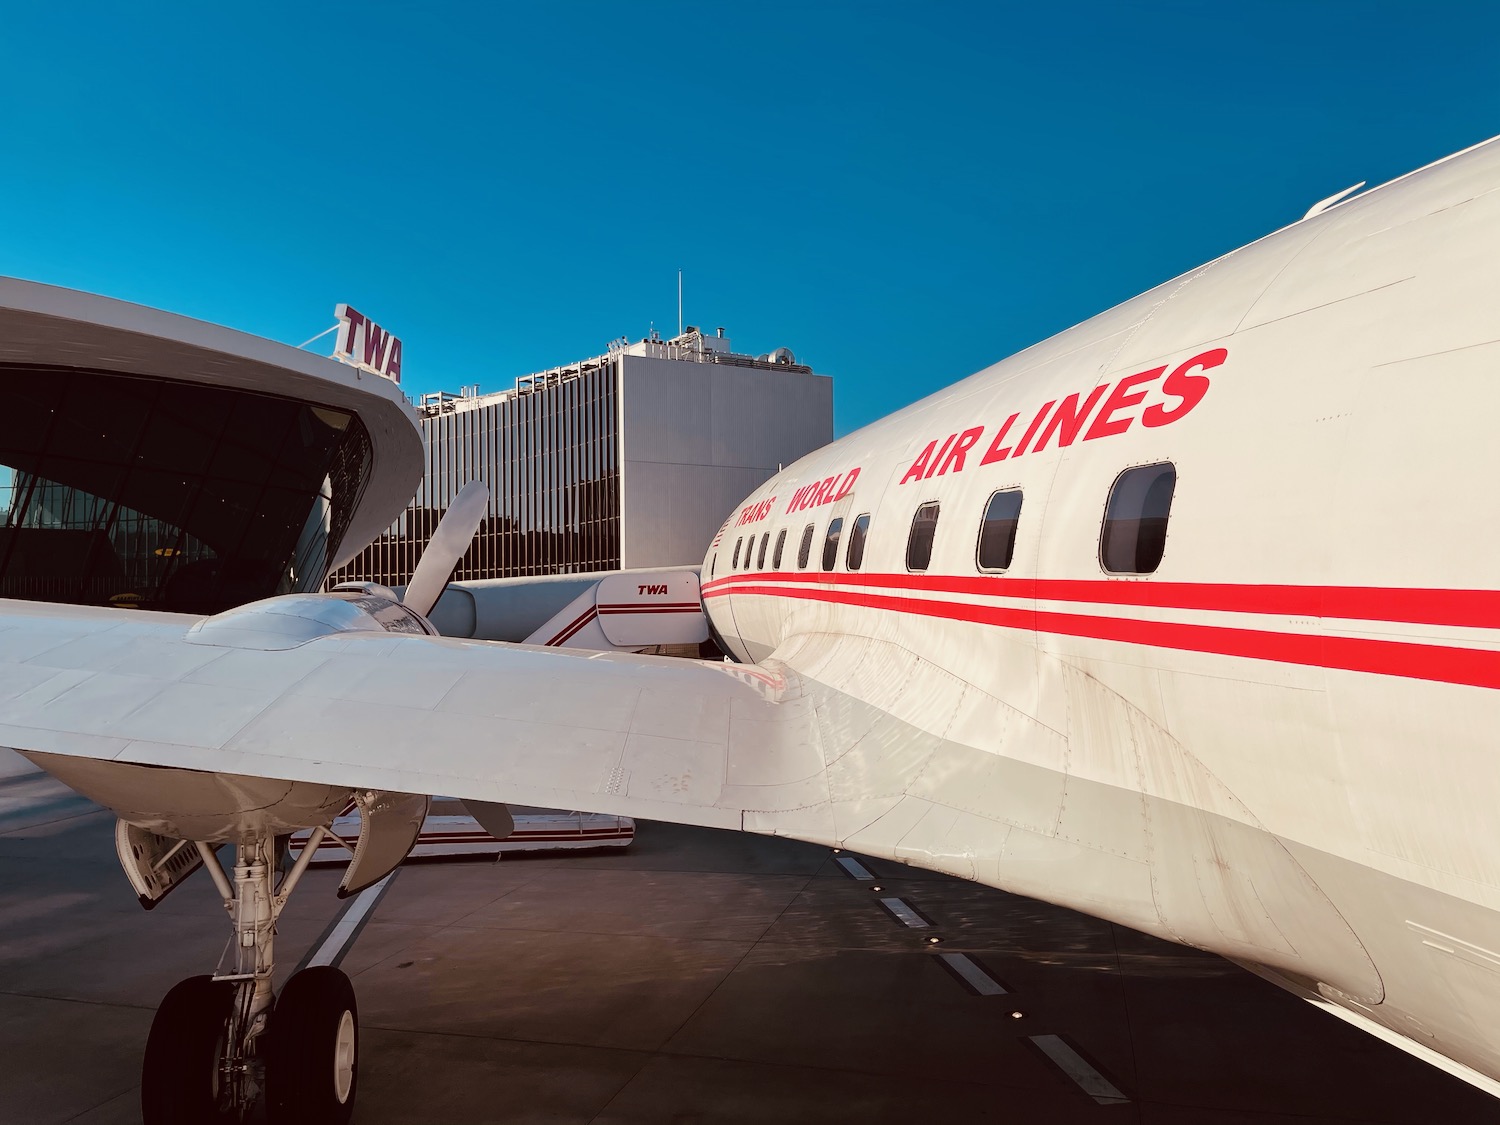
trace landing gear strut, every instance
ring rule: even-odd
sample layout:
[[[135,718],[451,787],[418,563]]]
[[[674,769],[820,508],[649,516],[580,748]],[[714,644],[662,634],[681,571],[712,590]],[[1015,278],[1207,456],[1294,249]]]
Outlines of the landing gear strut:
[[[358,1027],[353,987],[341,970],[323,965],[294,974],[283,988],[278,1003],[272,991],[275,923],[325,833],[316,828],[290,872],[275,888],[274,841],[266,837],[238,845],[232,885],[207,843],[197,845],[224,900],[235,933],[216,974],[189,978],[171,989],[159,1007],[148,1038],[142,1076],[142,1114],[144,1125],[185,1125],[241,1121],[263,1095],[272,1125],[344,1125],[352,1113],[357,1083]]]

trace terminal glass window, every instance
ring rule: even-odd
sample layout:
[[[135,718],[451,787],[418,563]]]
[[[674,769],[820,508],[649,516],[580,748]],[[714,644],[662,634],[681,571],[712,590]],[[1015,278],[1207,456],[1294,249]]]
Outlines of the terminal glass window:
[[[319,589],[347,529],[370,469],[371,441],[357,417],[343,411],[237,389],[96,371],[0,365],[9,397],[0,418],[0,597],[88,604],[113,604],[208,614],[276,594]]]
[[[930,564],[939,512],[939,505],[936,501],[920,505],[914,515],[909,534],[906,555],[906,566],[909,571],[918,572],[926,571]]]
[[[765,567],[766,555],[769,543],[769,532],[762,535],[757,556],[756,569],[764,571]]]
[[[826,533],[823,549],[821,570],[832,571],[837,561],[839,541],[843,522],[842,518],[834,518],[830,523]]]
[[[806,569],[809,562],[815,528],[813,524],[808,524],[804,529],[799,547],[797,564],[799,569]]]
[[[846,564],[848,570],[853,571],[861,570],[870,520],[870,513],[865,513],[856,517],[852,527],[847,549]]]
[[[787,535],[787,529],[783,528],[778,533],[775,543],[773,554],[773,569],[780,569],[782,565],[782,561],[785,543]]]
[[[977,563],[980,570],[999,571],[1009,568],[1013,559],[1014,547],[1022,501],[1022,491],[1013,489],[997,491],[990,497],[981,526],[977,551]]]
[[[1167,526],[1176,480],[1175,468],[1170,462],[1130,468],[1117,478],[1109,494],[1100,542],[1100,561],[1104,570],[1111,573],[1147,574],[1156,571],[1164,554]]]

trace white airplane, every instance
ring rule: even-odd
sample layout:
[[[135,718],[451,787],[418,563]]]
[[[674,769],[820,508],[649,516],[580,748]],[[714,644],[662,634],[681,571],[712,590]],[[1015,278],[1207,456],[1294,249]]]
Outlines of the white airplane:
[[[703,606],[732,664],[438,638],[424,621],[455,555],[437,549],[403,603],[378,588],[273,598],[209,618],[23,603],[0,606],[0,741],[121,816],[122,853],[148,903],[206,858],[240,938],[231,971],[184,981],[162,1002],[147,1045],[142,1097],[148,1123],[202,1120],[268,1091],[274,1120],[346,1121],[356,1092],[357,1026],[352,988],[335,969],[296,974],[271,1007],[272,926],[303,865],[277,882],[279,838],[329,821],[355,795],[365,826],[344,890],[372,883],[403,858],[429,794],[560,807],[782,835],[948,872],[1222,954],[1491,1090],[1500,1090],[1500,759],[1500,601],[1487,482],[1500,479],[1492,409],[1500,405],[1500,143],[1489,142],[1363,194],[1323,201],[1302,219],[807,456],[759,488],[727,522],[702,565]],[[212,857],[219,844],[235,848],[232,879]]]

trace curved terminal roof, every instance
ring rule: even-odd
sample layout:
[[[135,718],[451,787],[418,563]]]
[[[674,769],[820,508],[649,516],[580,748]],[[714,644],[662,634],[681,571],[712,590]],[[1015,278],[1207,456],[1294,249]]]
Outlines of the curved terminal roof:
[[[393,522],[413,496],[424,472],[421,436],[416,415],[395,383],[326,357],[225,327],[115,299],[34,282],[0,277],[0,362],[79,368],[237,388],[344,410],[359,416],[373,443],[370,474],[331,570],[347,561]]]

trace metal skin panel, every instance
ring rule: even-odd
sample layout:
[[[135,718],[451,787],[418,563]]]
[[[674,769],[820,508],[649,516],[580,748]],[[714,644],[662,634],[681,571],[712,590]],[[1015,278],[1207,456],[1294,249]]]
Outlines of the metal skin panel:
[[[227,649],[209,664],[171,659],[121,668],[122,652],[186,648],[187,621],[167,615],[10,603],[0,613],[0,742],[77,761],[94,798],[112,805],[110,771],[144,763],[306,783],[563,807],[792,836],[949,872],[1217,951],[1442,1053],[1471,1079],[1500,1072],[1500,883],[1487,824],[1500,796],[1491,743],[1500,719],[1500,591],[1493,589],[1494,521],[1475,517],[1470,483],[1500,477],[1500,450],[1489,434],[1500,324],[1490,300],[1500,255],[1500,145],[1493,143],[1347,201],[1098,317],[799,461],[743,501],[704,564],[703,597],[716,631],[746,666],[356,631],[320,636],[285,651]],[[1106,498],[1123,469],[1166,461],[1177,473],[1160,568],[1148,575],[1106,575],[1098,551]],[[871,511],[863,568],[794,569],[801,527]],[[978,572],[974,550],[987,497],[1000,486],[1025,492],[1013,563],[1004,574]],[[767,571],[727,566],[740,513],[773,498],[755,531],[790,528],[789,562]],[[907,531],[918,504],[941,505],[929,568],[907,572]],[[423,690],[379,698],[363,690],[408,672]],[[1368,261],[1386,283],[1372,288],[1347,275]]]

